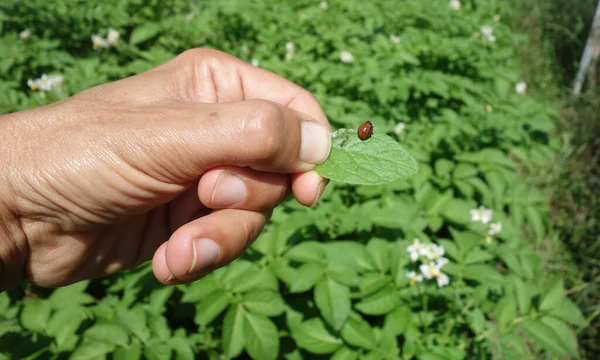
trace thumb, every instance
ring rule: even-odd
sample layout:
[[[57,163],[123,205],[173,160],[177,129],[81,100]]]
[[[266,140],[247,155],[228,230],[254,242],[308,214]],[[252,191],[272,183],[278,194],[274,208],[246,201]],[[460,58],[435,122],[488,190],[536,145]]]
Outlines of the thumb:
[[[329,128],[314,120],[310,116],[277,103],[265,100],[249,100],[235,103],[202,104],[184,103],[175,114],[144,124],[147,130],[141,134],[124,134],[128,138],[119,155],[137,168],[142,168],[145,173],[165,182],[174,183],[186,183],[195,180],[208,169],[219,166],[228,165],[251,168],[260,171],[280,173],[297,173],[309,171],[327,159],[331,145],[331,136]]]

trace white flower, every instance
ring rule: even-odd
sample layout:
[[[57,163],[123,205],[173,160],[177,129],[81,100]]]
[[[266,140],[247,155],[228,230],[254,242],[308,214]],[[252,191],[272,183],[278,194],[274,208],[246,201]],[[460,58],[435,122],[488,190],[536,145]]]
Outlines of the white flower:
[[[439,288],[440,288],[449,284],[450,280],[448,276],[445,274],[440,272],[436,277],[437,284]]]
[[[407,276],[411,285],[418,282],[422,282],[423,280],[423,275],[419,274],[418,275],[415,271],[411,271],[407,273]]]
[[[493,42],[497,41],[496,40],[496,38],[493,34],[493,29],[491,26],[485,25],[480,28],[481,35],[482,34],[488,41]]]
[[[527,83],[524,81],[519,81],[515,86],[515,91],[519,94],[523,94],[526,92],[527,88]]]
[[[36,90],[44,92],[53,90],[58,88],[62,86],[63,76],[59,75],[50,75],[42,74],[41,78],[35,79],[28,79],[27,84],[31,90],[37,91]]]
[[[120,36],[119,32],[114,29],[110,28],[109,27],[108,32],[107,38],[106,40],[109,45],[113,45],[114,44],[119,40]]]
[[[493,21],[495,22],[499,22],[501,17],[500,14],[495,14],[493,17]]]
[[[349,52],[345,50],[340,53],[340,60],[344,63],[352,63],[354,59],[353,55]]]
[[[295,51],[295,44],[293,42],[289,41],[285,44],[286,53],[293,54]]]
[[[492,218],[493,214],[494,213],[490,210],[482,206],[480,206],[480,207],[476,209],[472,209],[470,212],[472,221],[475,222],[480,222],[484,224],[486,224],[490,222]]]
[[[430,259],[433,260],[437,260],[444,259],[443,257],[445,254],[445,249],[441,246],[435,244],[431,244],[431,255]]]
[[[25,29],[19,33],[19,38],[23,40],[24,40],[28,39],[31,35],[32,33],[30,29]]]
[[[492,236],[497,234],[502,231],[502,224],[499,222],[495,223],[491,223],[488,231],[488,235]]]
[[[106,48],[109,47],[109,43],[103,38],[99,35],[95,35],[97,34],[91,36],[92,41],[94,49]]]
[[[329,6],[328,2],[326,1],[321,1],[319,5],[321,9],[327,9]]]
[[[396,124],[393,131],[394,131],[394,133],[398,135],[404,131],[406,127],[405,123],[401,122],[400,122]]]
[[[416,261],[419,257],[422,250],[424,246],[419,240],[415,238],[412,244],[407,247],[407,252],[409,252],[411,260]]]
[[[254,66],[259,67],[260,65],[260,63],[258,59],[254,58],[252,59],[251,59],[250,63]]]
[[[440,274],[440,269],[434,264],[422,264],[418,267],[425,279],[430,279],[436,277]]]
[[[195,18],[195,14],[193,13],[189,13],[186,17],[186,21],[191,21]]]
[[[460,1],[456,0],[452,0],[451,2],[450,0],[449,7],[454,11],[459,11],[462,5]]]
[[[389,36],[389,40],[394,44],[397,45],[400,43],[400,38],[397,36],[393,34]]]
[[[429,260],[431,260],[433,257],[433,251],[432,244],[428,243],[430,244],[424,244],[420,247],[418,255],[423,258]]]
[[[491,26],[485,25],[481,27],[480,31],[483,36],[488,37],[492,35],[493,33],[493,29]]]
[[[441,269],[445,264],[449,263],[449,261],[448,259],[444,257],[439,257],[441,258],[438,258],[435,264],[435,266],[439,269]]]

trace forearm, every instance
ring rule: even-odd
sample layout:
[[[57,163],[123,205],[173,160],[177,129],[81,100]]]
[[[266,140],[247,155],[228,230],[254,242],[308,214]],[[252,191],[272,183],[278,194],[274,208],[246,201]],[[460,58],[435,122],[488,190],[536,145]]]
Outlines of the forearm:
[[[22,229],[18,210],[16,206],[16,194],[12,179],[18,168],[18,161],[16,157],[18,149],[16,145],[19,141],[14,124],[27,113],[24,112],[0,116],[0,143],[2,147],[0,154],[0,291],[12,286],[22,280],[27,256],[27,242]]]

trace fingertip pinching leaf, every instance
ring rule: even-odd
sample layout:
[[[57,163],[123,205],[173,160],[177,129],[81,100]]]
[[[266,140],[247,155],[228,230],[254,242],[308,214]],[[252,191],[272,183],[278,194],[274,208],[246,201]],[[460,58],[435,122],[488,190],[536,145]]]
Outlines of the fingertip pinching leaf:
[[[395,139],[383,133],[373,133],[368,140],[360,140],[355,129],[340,129],[332,134],[332,145],[330,154],[327,160],[314,170],[324,177],[334,181],[358,185],[380,185],[392,182],[402,178],[408,178],[415,175],[418,170],[418,162],[406,152]]]

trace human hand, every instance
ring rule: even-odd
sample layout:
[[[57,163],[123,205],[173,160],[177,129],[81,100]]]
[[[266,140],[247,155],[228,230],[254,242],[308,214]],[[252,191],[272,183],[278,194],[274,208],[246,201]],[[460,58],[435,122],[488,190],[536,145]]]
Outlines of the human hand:
[[[291,192],[300,203],[311,207],[322,193],[326,181],[311,169],[327,158],[330,147],[330,129],[326,118],[316,99],[307,91],[273,74],[215,50],[195,49],[186,52],[169,62],[142,74],[87,90],[61,102],[0,118],[0,138],[4,148],[0,158],[0,269],[0,288],[6,288],[24,280],[46,287],[66,285],[83,279],[99,277],[136,266],[150,259],[156,276],[163,283],[174,284],[192,281],[238,257],[259,234],[274,208]]]

